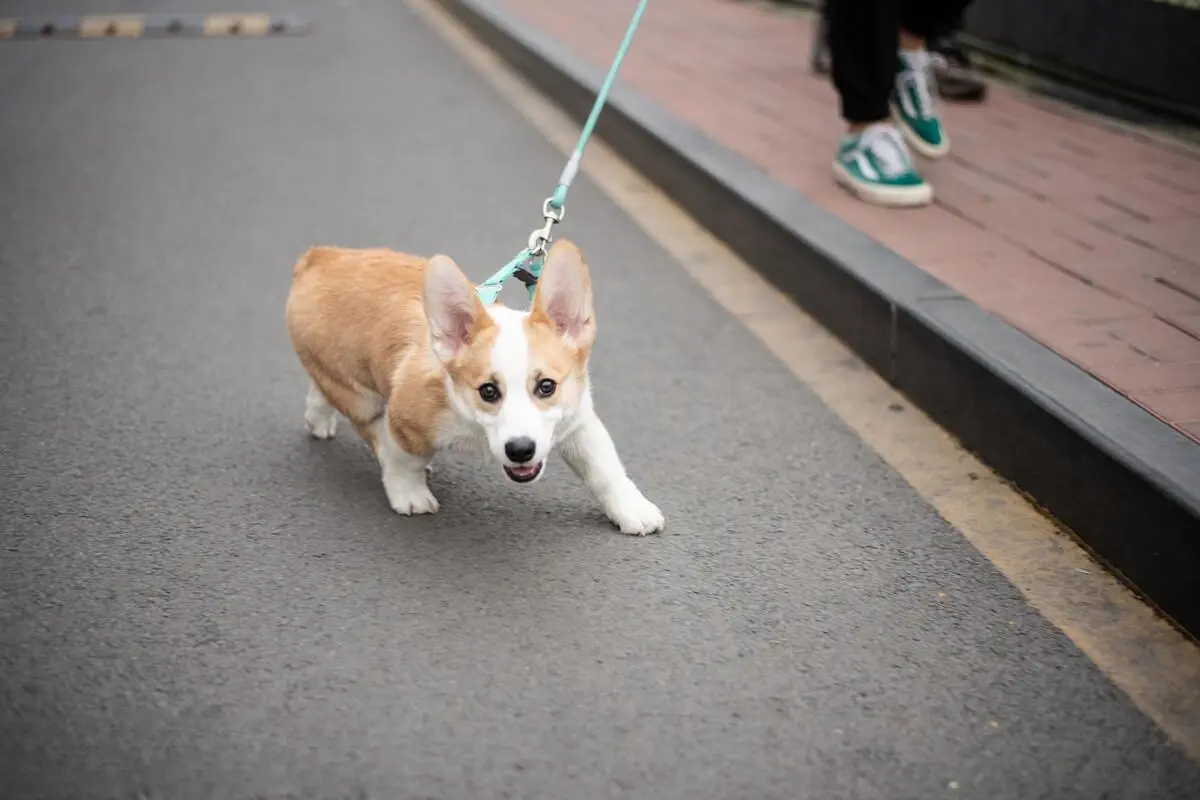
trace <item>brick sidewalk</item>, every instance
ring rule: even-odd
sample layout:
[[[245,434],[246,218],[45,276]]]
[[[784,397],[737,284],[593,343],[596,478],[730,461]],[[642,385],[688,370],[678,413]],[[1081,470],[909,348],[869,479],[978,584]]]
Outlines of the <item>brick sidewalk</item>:
[[[936,204],[919,210],[881,210],[856,201],[833,184],[831,166],[841,128],[833,86],[809,72],[812,24],[801,16],[732,0],[658,0],[650,5],[622,74],[623,82],[662,104],[667,110],[1056,351],[1200,442],[1200,160],[1108,129],[1050,103],[1031,100],[994,84],[984,105],[946,106],[946,122],[954,151],[945,161],[920,164],[935,190]],[[494,0],[595,64],[607,66],[628,21],[635,0]]]

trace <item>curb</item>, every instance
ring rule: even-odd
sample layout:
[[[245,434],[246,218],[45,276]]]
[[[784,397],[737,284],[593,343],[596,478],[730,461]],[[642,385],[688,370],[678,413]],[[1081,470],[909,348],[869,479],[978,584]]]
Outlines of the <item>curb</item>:
[[[1200,447],[1060,356],[979,307],[944,284],[667,113],[643,95],[618,84],[596,130],[606,143],[831,332],[973,453],[1053,515],[1138,592],[1195,637],[1200,637]],[[505,10],[483,0],[434,0],[531,83],[582,122],[603,79],[603,72]]]

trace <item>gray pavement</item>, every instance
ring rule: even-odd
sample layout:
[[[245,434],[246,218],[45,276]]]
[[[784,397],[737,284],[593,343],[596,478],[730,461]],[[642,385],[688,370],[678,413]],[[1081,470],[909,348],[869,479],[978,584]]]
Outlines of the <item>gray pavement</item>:
[[[293,259],[311,242],[449,251],[481,279],[522,244],[562,159],[399,2],[279,2],[248,10],[295,11],[320,23],[315,36],[283,40],[2,44],[0,48],[0,515],[0,795],[6,798],[856,798],[1183,798],[1200,796],[1200,772],[1010,584],[591,185],[581,178],[564,231],[589,253],[598,291],[597,401],[637,482],[668,514],[668,534],[639,540],[618,535],[561,465],[534,488],[514,488],[492,466],[446,460],[433,480],[444,510],[433,518],[401,519],[389,511],[372,457],[345,427],[332,444],[309,441],[302,422],[305,381],[288,344],[281,317]],[[161,10],[168,4],[113,2],[105,10]]]

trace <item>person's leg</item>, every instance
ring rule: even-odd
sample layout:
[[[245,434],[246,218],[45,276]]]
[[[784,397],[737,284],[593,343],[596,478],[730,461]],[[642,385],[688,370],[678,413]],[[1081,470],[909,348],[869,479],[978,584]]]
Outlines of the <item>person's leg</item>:
[[[939,26],[938,33],[929,40],[928,48],[933,56],[934,68],[939,94],[944,98],[950,100],[976,102],[983,100],[987,90],[986,83],[966,53],[959,44],[958,35],[962,27],[962,14],[958,13],[951,21]]]
[[[900,135],[889,121],[889,97],[895,85],[900,12],[900,0],[832,0],[828,6],[829,42],[832,59],[833,82],[839,94],[841,115],[849,129],[841,144],[833,168],[838,181],[862,199],[878,204],[892,206],[924,205],[932,199],[931,189],[913,169],[911,159]]]
[[[830,0],[825,0],[821,3],[817,23],[815,27],[811,55],[811,67],[814,73],[821,75],[829,74],[831,70],[831,59],[828,42],[828,12]]]
[[[947,35],[960,27],[963,15],[974,0],[901,0],[899,22],[902,29],[909,34],[921,40],[928,40]]]
[[[829,39],[832,61],[833,82],[839,94],[842,116],[851,126],[860,128],[886,119],[888,115],[887,101],[893,85],[895,54],[897,50],[900,19],[900,0],[831,0],[828,7]]]
[[[891,115],[910,145],[921,154],[930,158],[940,158],[949,152],[949,140],[944,131],[936,100],[937,91],[933,73],[933,61],[926,42],[942,32],[960,16],[972,0],[902,0],[900,12],[900,53],[896,63],[895,90],[891,99]]]
[[[986,83],[966,53],[959,44],[957,34],[962,26],[962,14],[953,20],[940,26],[939,33],[931,38],[928,45],[933,61],[933,68],[939,95],[946,99],[955,101],[978,102],[984,99],[987,89]],[[815,26],[811,52],[811,70],[818,75],[828,75],[831,71],[831,58],[828,39],[828,10],[831,0],[826,0],[820,5],[818,21]]]

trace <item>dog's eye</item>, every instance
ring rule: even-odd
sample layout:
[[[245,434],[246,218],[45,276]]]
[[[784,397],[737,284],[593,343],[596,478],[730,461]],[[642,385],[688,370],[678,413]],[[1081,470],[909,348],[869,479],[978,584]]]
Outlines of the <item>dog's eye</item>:
[[[548,398],[553,395],[557,387],[556,381],[547,378],[541,380],[537,383],[535,391],[540,398]]]
[[[501,395],[499,387],[493,382],[487,382],[478,387],[478,391],[481,398],[488,403],[495,403],[500,399]]]

